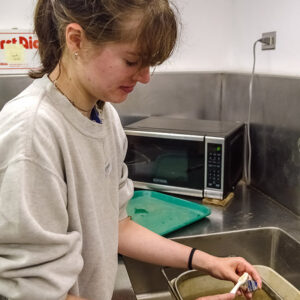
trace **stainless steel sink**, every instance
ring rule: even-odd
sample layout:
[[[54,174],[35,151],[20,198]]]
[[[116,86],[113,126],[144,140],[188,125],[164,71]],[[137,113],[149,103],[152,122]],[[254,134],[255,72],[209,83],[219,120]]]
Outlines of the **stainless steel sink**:
[[[175,238],[173,239],[179,242],[202,250],[217,256],[242,256],[251,263],[257,265],[264,265],[270,267],[286,279],[297,288],[300,289],[300,243],[289,235],[287,232],[275,227],[251,229],[212,234],[192,236],[191,237]],[[134,290],[138,300],[139,299],[168,300],[171,298],[166,281],[162,275],[160,267],[140,262],[124,257],[124,261]],[[174,270],[174,276],[179,273],[183,270]]]

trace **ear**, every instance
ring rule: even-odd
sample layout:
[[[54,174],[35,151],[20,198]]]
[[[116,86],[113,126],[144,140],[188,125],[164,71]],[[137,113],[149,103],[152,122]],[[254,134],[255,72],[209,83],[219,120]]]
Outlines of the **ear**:
[[[85,38],[84,30],[83,29],[79,24],[75,23],[71,23],[66,26],[65,36],[66,40],[66,45],[69,50],[73,53],[78,51],[83,47],[83,43]]]

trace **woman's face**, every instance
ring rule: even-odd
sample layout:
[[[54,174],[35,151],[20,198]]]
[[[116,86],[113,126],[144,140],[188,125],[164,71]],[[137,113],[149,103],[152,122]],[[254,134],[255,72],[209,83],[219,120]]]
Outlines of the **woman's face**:
[[[134,43],[109,43],[101,47],[97,47],[88,42],[89,45],[79,52],[79,57],[76,62],[77,68],[78,83],[85,94],[86,94],[92,99],[101,100],[115,103],[119,103],[125,100],[130,92],[132,92],[137,83],[137,82],[148,83],[150,79],[149,67],[140,68],[140,57]]]

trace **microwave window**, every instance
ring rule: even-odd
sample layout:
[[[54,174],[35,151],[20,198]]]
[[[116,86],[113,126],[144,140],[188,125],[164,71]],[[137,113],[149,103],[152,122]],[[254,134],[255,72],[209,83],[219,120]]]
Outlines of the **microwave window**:
[[[161,184],[165,185],[196,189],[202,189],[204,185],[204,143],[197,141],[180,140],[170,139],[133,136],[128,136],[128,149],[125,161],[128,167],[129,176],[132,180],[141,182]]]

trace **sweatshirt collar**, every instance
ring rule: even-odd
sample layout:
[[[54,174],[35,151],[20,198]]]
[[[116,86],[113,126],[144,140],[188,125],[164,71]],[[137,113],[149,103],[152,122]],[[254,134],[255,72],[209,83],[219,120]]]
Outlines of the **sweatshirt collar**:
[[[93,116],[93,120],[86,117],[77,109],[73,106],[65,96],[59,92],[51,81],[46,74],[43,77],[34,81],[34,84],[41,89],[43,89],[46,94],[47,99],[56,109],[58,111],[79,131],[83,134],[92,137],[96,138],[100,138],[104,137],[106,131],[108,126],[109,125],[107,121],[99,122],[95,121],[95,117],[96,113],[94,112]],[[98,110],[95,108],[93,109],[97,110],[98,116],[98,120],[106,120],[105,116],[106,114],[106,106],[105,104],[100,119]]]

